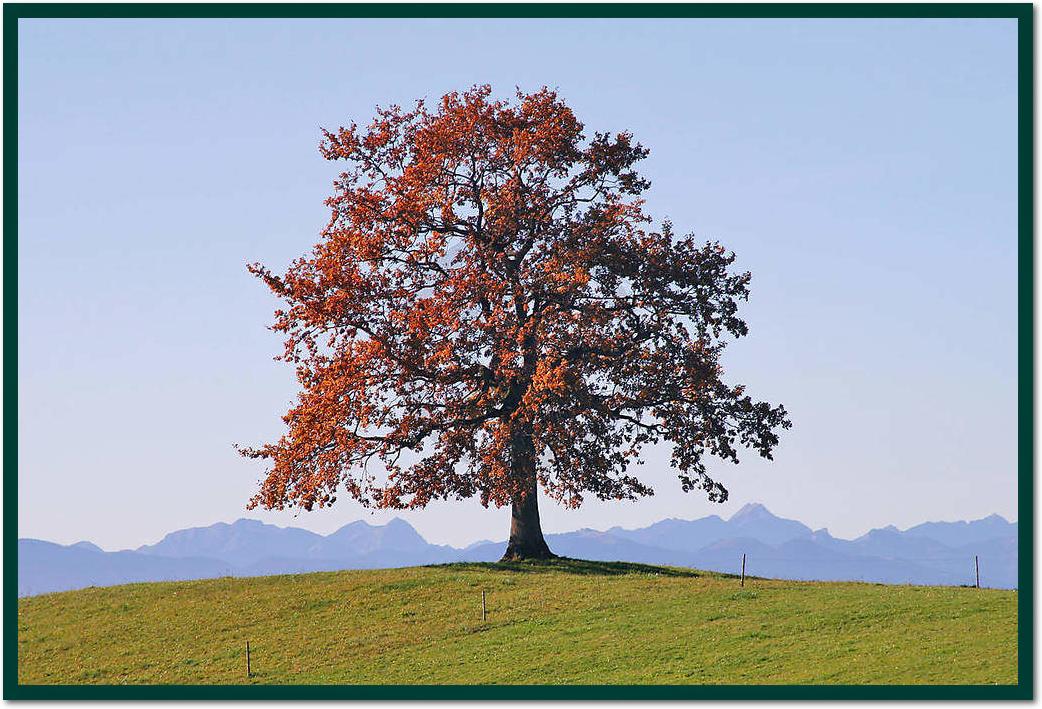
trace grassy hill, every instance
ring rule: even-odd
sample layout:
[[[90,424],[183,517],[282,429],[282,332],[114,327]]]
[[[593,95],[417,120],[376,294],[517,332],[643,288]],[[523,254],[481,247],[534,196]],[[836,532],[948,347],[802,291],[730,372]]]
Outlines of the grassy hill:
[[[558,560],[550,563],[469,564],[255,578],[145,584],[83,590],[18,599],[19,681],[24,684],[73,683],[301,684],[322,683],[762,684],[789,683],[1011,684],[1017,681],[1017,595],[1015,591],[747,579],[744,590],[732,576],[634,564]],[[245,641],[251,644],[252,678],[245,677]],[[481,589],[486,590],[488,617],[481,619]]]

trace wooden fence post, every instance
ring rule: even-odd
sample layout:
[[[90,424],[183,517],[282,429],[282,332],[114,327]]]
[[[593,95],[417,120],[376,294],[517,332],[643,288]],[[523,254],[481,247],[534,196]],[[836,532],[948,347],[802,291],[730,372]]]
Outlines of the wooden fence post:
[[[745,574],[746,564],[746,555],[744,552],[742,558],[741,581],[741,586],[744,587]]]
[[[979,557],[975,554],[975,568],[976,584],[976,588],[979,589],[980,587],[979,560]]]
[[[248,639],[246,642],[246,651],[247,673],[247,678],[251,677],[251,673],[250,650],[250,645]]]
[[[486,612],[486,592],[483,588],[482,593],[482,622],[485,622],[487,617]]]

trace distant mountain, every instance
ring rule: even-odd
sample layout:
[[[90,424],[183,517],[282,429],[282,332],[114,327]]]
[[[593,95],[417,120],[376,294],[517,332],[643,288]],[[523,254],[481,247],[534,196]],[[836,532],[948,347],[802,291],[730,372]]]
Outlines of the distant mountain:
[[[104,551],[99,547],[91,542],[86,541],[83,541],[70,545],[70,548],[83,550],[96,552],[100,552]]]
[[[729,536],[729,524],[715,514],[704,518],[693,520],[685,520],[672,518],[655,523],[642,529],[630,530],[614,527],[608,530],[608,534],[633,541],[643,545],[679,551],[693,551]]]
[[[859,554],[884,558],[918,559],[941,558],[952,556],[952,549],[938,541],[924,536],[912,536],[899,532],[894,526],[881,529],[874,529],[850,543],[849,548],[855,549]]]
[[[627,530],[617,527],[607,530],[609,534],[645,545],[671,550],[692,553],[721,540],[738,537],[756,540],[768,544],[780,544],[792,539],[812,535],[811,530],[800,522],[779,518],[773,515],[762,504],[747,504],[726,521],[716,515],[694,520],[667,519],[642,529]]]
[[[206,557],[218,559],[232,565],[240,575],[262,575],[356,568],[417,565],[443,562],[455,559],[458,549],[428,544],[406,521],[395,519],[382,526],[371,525],[364,521],[351,522],[327,536],[292,527],[284,528],[254,520],[241,519],[231,524],[219,523],[207,527],[182,530],[168,534],[158,544],[138,547],[137,552],[148,555],[179,558],[192,557]]]
[[[557,555],[599,561],[608,561],[631,560],[644,563],[666,565],[677,565],[681,557],[675,551],[642,544],[604,532],[587,529],[569,533],[546,535],[547,543]]]
[[[810,528],[800,522],[777,517],[768,511],[763,504],[751,503],[744,506],[728,520],[729,536],[738,536],[750,538],[769,544],[780,544],[802,537],[810,536],[812,532]]]
[[[798,521],[777,517],[761,504],[748,504],[727,520],[715,515],[695,520],[667,519],[640,529],[583,530],[546,536],[551,549],[563,556],[603,561],[630,561],[738,573],[745,553],[748,575],[801,580],[856,580],[872,582],[959,585],[974,582],[973,556],[979,556],[983,586],[1016,588],[1018,568],[1017,526],[996,515],[969,522],[930,522],[901,531],[892,526],[876,529],[854,540],[835,539],[825,529],[814,531]],[[156,543],[132,551],[106,552],[86,540],[69,546],[28,539],[18,540],[19,596],[85,587],[145,581],[300,573],[355,568],[395,567],[463,561],[497,561],[505,551],[506,542],[477,541],[463,549],[430,544],[406,521],[396,518],[384,526],[352,521],[326,537],[300,528],[283,528],[251,519],[172,532]]]
[[[104,586],[148,581],[183,580],[226,576],[233,574],[233,568],[227,563],[214,559],[186,557],[182,558],[153,557],[132,551],[106,552],[84,548],[83,544],[64,546],[33,539],[19,539],[18,544],[18,596],[32,595],[92,586]]]
[[[332,534],[321,539],[309,552],[312,558],[335,559],[363,558],[369,556],[392,555],[396,557],[406,557],[426,560],[428,557],[435,559],[444,554],[453,554],[457,551],[450,547],[438,547],[428,544],[408,522],[396,518],[383,526],[370,525],[364,521],[357,521],[344,526]]]
[[[951,547],[958,547],[1005,537],[1016,536],[1017,524],[1009,522],[996,513],[982,519],[974,521],[942,522],[929,522],[918,525],[907,530],[903,533],[910,536],[930,538]]]
[[[209,557],[237,565],[249,565],[269,557],[306,558],[308,550],[326,539],[320,535],[303,529],[290,527],[282,528],[255,520],[241,519],[231,524],[219,523],[207,527],[186,529],[168,533],[159,543],[138,547],[137,552],[147,555],[178,558],[189,557]]]

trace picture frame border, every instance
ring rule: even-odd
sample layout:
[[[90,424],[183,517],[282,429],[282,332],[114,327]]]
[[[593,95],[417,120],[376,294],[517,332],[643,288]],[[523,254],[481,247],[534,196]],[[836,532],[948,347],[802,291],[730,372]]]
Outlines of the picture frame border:
[[[640,3],[422,3],[294,4],[277,2],[269,4],[137,3],[12,3],[3,5],[4,188],[3,345],[3,450],[3,603],[4,625],[3,698],[12,700],[123,699],[242,699],[534,700],[833,699],[1025,700],[1034,698],[1034,322],[1034,173],[1034,50],[1033,5],[1029,3],[849,3],[708,3],[704,4]],[[911,19],[916,18],[1009,18],[1017,21],[1018,89],[1018,346],[1018,684],[989,686],[977,685],[31,685],[18,683],[18,546],[18,20],[47,18],[217,19],[364,18],[556,19],[581,18]]]

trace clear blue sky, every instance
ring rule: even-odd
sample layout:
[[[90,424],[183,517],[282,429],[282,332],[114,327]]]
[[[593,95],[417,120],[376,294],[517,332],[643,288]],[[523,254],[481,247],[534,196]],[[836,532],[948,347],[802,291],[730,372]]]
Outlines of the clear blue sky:
[[[279,269],[311,247],[328,217],[323,203],[338,168],[318,156],[319,128],[369,120],[375,104],[403,103],[486,82],[502,93],[554,85],[591,130],[631,130],[651,151],[649,212],[733,249],[754,278],[746,314],[752,334],[731,348],[728,375],[761,398],[786,404],[794,422],[774,461],[715,466],[732,499],[722,506],[681,492],[664,451],[650,454],[643,473],[659,494],[639,503],[591,504],[577,512],[542,504],[546,531],[643,525],[665,517],[728,516],[749,500],[844,537],[884,524],[981,517],[994,512],[1016,520],[1016,36],[1014,20],[323,21],[21,21],[19,27],[19,534],[64,542],[88,538],[111,550],[153,541],[169,530],[241,517],[263,468],[236,455],[231,445],[275,438],[295,390],[290,367],[271,360],[281,343],[267,328],[276,303],[243,266],[256,259]],[[432,541],[457,544],[506,537],[509,513],[467,501],[402,515]],[[249,515],[326,532],[354,519],[386,520],[346,501],[323,512]]]

